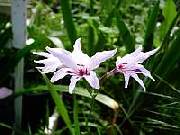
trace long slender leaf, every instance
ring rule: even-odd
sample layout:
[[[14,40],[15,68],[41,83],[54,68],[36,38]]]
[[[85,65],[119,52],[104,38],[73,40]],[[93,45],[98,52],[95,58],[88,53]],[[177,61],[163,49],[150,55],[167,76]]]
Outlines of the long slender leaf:
[[[157,19],[159,11],[159,0],[155,3],[155,4],[150,10],[148,16],[148,21],[147,21],[145,34],[144,41],[144,50],[147,51],[151,50],[153,47],[152,48],[153,44],[154,30],[155,30],[156,24]]]
[[[105,26],[107,27],[111,26],[113,18],[116,14],[115,12],[118,11],[119,7],[121,3],[121,0],[117,0],[115,5],[109,13],[107,18],[106,19],[104,23]]]
[[[164,17],[164,20],[161,26],[160,33],[160,39],[163,39],[165,35],[168,31],[171,25],[171,24],[176,16],[177,14],[176,10],[176,6],[174,2],[172,1],[174,0],[167,0],[163,9],[162,8],[162,13]]]
[[[180,58],[180,52],[179,54],[180,47],[179,42],[180,44],[180,32],[176,34],[178,35],[173,38],[175,38],[172,42],[169,49],[168,50],[164,55],[155,72],[160,76],[163,77],[173,68]]]
[[[68,35],[72,45],[73,44],[74,44],[75,39],[76,41],[77,35],[77,34],[74,23],[73,24],[73,20],[70,6],[70,0],[60,0],[62,9],[64,24],[67,30]]]
[[[177,22],[179,18],[180,14],[180,13],[178,14],[177,15],[172,22],[170,26],[168,31],[166,33],[162,42],[162,46],[161,46],[164,51],[166,50],[164,49],[168,49],[168,46],[170,42],[172,37],[171,38],[171,33],[173,28]]]
[[[129,53],[133,52],[135,49],[135,41],[134,37],[130,34],[130,32],[127,27],[123,20],[122,19],[122,18],[119,12],[117,12],[117,13],[116,17],[117,15],[116,21],[117,19],[117,27],[119,31],[120,35],[121,38],[122,36],[123,42],[124,43],[126,48],[126,52]]]
[[[113,109],[118,109],[119,107],[118,103],[113,99],[106,95],[102,94],[99,93],[96,97],[95,99],[101,103]],[[24,89],[20,91],[17,93],[15,93],[15,97],[19,96],[23,94],[34,92],[44,92],[42,91],[46,92],[47,91],[47,87],[43,85],[39,85],[39,86],[27,89]],[[91,97],[88,90],[87,89],[79,88],[75,88],[74,93],[78,95],[86,97],[91,98]],[[53,86],[56,91],[63,92],[69,92],[68,89],[68,87],[67,86],[59,85],[55,85]]]

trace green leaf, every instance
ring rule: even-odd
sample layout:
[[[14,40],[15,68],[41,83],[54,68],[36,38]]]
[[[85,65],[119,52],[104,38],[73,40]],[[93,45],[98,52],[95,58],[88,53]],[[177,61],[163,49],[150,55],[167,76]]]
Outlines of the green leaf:
[[[97,51],[99,50],[96,50],[96,45],[98,38],[98,25],[96,21],[92,19],[88,21],[89,26],[88,31],[88,47],[87,45],[88,49],[88,54],[90,55],[92,55]]]
[[[149,10],[147,23],[146,26],[144,41],[144,50],[147,51],[151,50],[153,47],[153,42],[154,32],[156,25],[156,23],[159,11],[159,1],[157,1],[153,7]]]
[[[121,0],[117,0],[115,4],[114,3],[115,6],[111,9],[113,10],[110,10],[107,18],[105,19],[104,26],[108,27],[112,25],[113,18],[116,14],[114,13],[118,11],[116,10],[119,9],[121,2]]]
[[[162,47],[161,45],[162,49],[166,50],[167,49],[172,37],[171,34],[172,30],[178,21],[178,19],[180,15],[180,14],[177,14],[177,15],[172,22],[167,32],[166,33],[162,42]]]
[[[126,52],[129,53],[133,52],[135,49],[135,41],[134,37],[130,34],[130,32],[127,27],[123,20],[122,19],[122,18],[119,12],[117,12],[117,13],[116,17],[117,15],[116,21],[117,19],[117,27],[119,31],[120,37],[122,37],[123,43],[124,43],[126,48]]]
[[[106,95],[102,94],[99,93],[96,97],[95,99],[101,103],[109,107],[110,108],[114,109],[118,109],[119,107],[118,103],[113,99]],[[23,89],[16,93],[15,94],[16,97],[21,95],[24,94],[34,92],[38,92],[38,93],[40,92],[47,91],[47,87],[44,85],[38,85],[38,86],[27,89]],[[86,97],[91,98],[89,91],[86,89],[78,87],[76,87],[74,91],[74,95],[75,94]],[[68,86],[58,85],[54,85],[53,87],[56,91],[63,92],[69,92],[68,90]]]
[[[180,47],[179,42],[180,44],[180,32],[173,38],[175,39],[171,42],[170,46],[166,51],[166,52],[163,57],[161,61],[155,71],[155,73],[156,73],[163,78],[164,77],[172,70],[170,69],[173,69],[178,61],[180,60],[180,52],[179,54]]]
[[[108,13],[109,13],[109,12],[113,7],[112,3],[114,3],[110,0],[100,0],[101,8],[101,12],[105,11],[103,12]]]
[[[77,38],[77,34],[74,23],[73,22],[72,14],[70,6],[70,0],[60,0],[61,5],[62,9],[63,17],[64,24],[67,30],[68,35],[72,45],[73,45],[75,41]]]
[[[164,21],[163,22],[160,29],[160,39],[163,39],[165,35],[168,31],[171,25],[171,24],[173,21],[177,14],[176,10],[176,6],[174,2],[172,1],[174,0],[167,0],[163,9],[162,8],[162,13],[164,17]]]

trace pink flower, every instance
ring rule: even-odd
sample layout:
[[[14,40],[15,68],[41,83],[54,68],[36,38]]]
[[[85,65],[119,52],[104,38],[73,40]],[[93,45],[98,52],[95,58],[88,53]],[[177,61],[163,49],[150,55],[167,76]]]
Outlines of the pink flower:
[[[44,63],[45,65],[45,67],[39,67],[42,69],[47,72],[47,71],[51,71],[55,73],[51,79],[51,82],[53,82],[57,81],[67,75],[71,75],[72,76],[70,81],[69,90],[69,91],[71,94],[74,89],[76,84],[80,79],[84,78],[89,83],[91,87],[95,89],[99,89],[99,80],[96,74],[93,70],[94,70],[99,67],[100,63],[101,63],[112,57],[116,54],[117,50],[105,51],[96,53],[94,56],[90,57],[86,54],[84,54],[81,50],[81,38],[77,39],[75,43],[73,52],[70,52],[66,50],[57,48],[52,48],[46,47],[46,50],[49,52],[48,55],[45,55],[46,59],[39,62],[37,63]],[[49,54],[49,58],[48,56]]]
[[[126,89],[129,81],[130,76],[131,77],[133,77],[143,88],[145,90],[144,84],[142,80],[139,78],[137,74],[141,73],[150,78],[154,81],[153,77],[152,77],[150,72],[144,68],[144,66],[140,63],[143,63],[146,59],[152,55],[157,52],[158,48],[151,51],[147,52],[146,53],[142,52],[142,48],[140,47],[136,49],[134,53],[128,54],[121,58],[117,59],[116,64],[116,72],[119,72],[124,74],[125,80],[125,87]]]
[[[12,95],[13,91],[12,93],[12,90],[5,87],[0,87],[0,99],[3,99],[11,95]]]

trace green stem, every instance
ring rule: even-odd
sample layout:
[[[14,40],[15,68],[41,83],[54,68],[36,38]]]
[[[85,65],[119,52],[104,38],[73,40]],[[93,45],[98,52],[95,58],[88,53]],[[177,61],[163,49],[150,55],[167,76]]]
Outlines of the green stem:
[[[116,70],[116,68],[114,68],[114,69],[104,74],[100,79],[100,85],[102,85],[102,84],[105,80],[111,76],[113,76],[115,74]]]

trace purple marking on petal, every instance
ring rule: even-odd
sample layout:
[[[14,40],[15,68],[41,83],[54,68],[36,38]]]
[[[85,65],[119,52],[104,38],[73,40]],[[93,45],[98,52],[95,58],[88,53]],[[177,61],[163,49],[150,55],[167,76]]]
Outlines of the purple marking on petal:
[[[143,72],[139,69],[135,69],[135,72]]]
[[[0,99],[3,99],[11,95],[12,94],[12,90],[9,89],[5,87],[1,87],[0,90]]]

